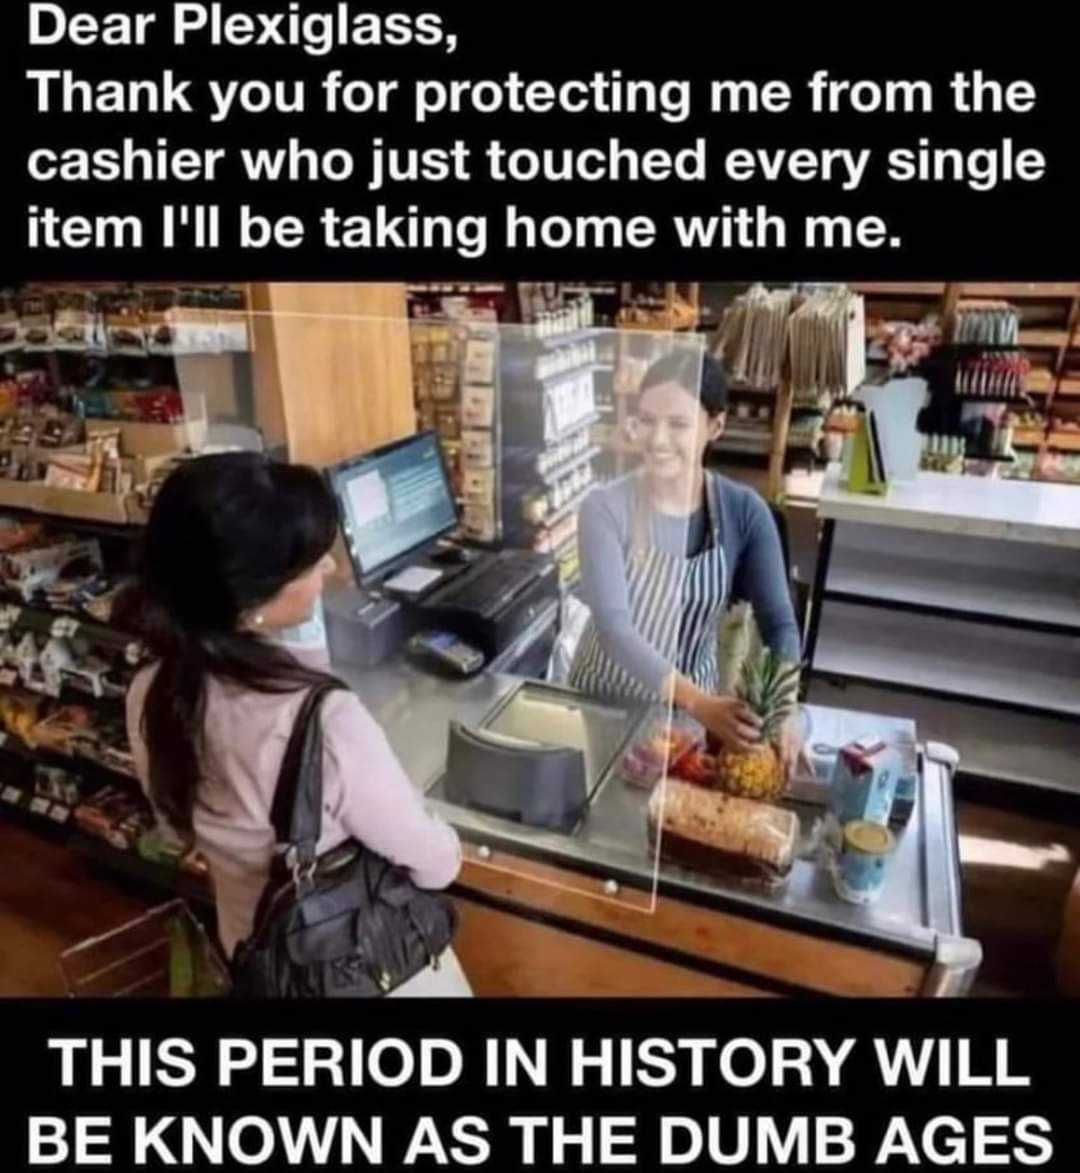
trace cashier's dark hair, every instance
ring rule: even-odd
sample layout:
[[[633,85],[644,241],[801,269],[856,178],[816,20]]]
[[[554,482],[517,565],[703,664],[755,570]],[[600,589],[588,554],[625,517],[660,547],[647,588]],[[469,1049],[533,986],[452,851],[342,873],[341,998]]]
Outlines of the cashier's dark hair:
[[[337,524],[335,503],[320,474],[312,468],[273,462],[258,454],[234,453],[190,459],[166,479],[155,499],[143,543],[139,586],[127,603],[128,617],[158,662],[142,713],[142,732],[148,750],[150,796],[157,808],[179,832],[190,833],[202,757],[207,677],[213,677],[268,694],[296,691],[333,678],[300,664],[287,650],[242,627],[242,616],[272,599],[286,584],[312,568],[332,548]]]
[[[724,370],[719,361],[711,355],[691,348],[682,348],[675,350],[652,363],[647,370],[640,385],[639,396],[652,388],[669,383],[679,386],[698,399],[702,408],[711,419],[726,411],[728,404],[728,385]]]

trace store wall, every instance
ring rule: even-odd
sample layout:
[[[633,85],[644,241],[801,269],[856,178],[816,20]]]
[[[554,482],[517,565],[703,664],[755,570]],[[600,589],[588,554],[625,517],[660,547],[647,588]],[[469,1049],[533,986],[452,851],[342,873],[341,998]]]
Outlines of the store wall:
[[[323,466],[415,431],[410,350],[404,285],[392,284],[254,284],[252,293],[256,419],[271,447],[284,446],[291,460]]]

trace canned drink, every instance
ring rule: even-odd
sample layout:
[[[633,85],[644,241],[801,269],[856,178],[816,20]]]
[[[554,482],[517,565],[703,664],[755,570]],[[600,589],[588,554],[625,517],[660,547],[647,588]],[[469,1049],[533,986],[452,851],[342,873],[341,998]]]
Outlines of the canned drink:
[[[887,827],[875,822],[857,821],[846,824],[844,829],[842,850],[835,873],[835,884],[838,895],[846,901],[856,904],[870,904],[877,900],[883,890],[888,859],[895,847],[895,837]]]
[[[855,820],[888,825],[894,803],[900,770],[900,756],[882,740],[870,738],[851,743],[840,750],[834,767],[831,784],[830,806],[841,827]]]

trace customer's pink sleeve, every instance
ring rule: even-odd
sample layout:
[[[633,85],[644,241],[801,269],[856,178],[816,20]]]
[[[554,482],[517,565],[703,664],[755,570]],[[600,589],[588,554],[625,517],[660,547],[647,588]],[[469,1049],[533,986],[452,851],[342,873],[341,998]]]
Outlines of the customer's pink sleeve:
[[[457,876],[461,863],[461,847],[456,831],[444,820],[426,809],[421,793],[405,773],[381,729],[354,694],[335,691],[325,699],[322,711],[324,746],[324,810],[352,836],[397,865],[407,868],[418,887],[433,889],[447,887]]]

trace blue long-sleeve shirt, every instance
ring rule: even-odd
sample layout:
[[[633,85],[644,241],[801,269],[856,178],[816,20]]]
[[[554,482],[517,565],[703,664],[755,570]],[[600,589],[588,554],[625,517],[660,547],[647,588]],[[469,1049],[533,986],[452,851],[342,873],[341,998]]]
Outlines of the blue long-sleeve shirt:
[[[631,621],[627,581],[633,528],[634,484],[628,476],[593,489],[581,506],[579,521],[579,552],[582,599],[590,609],[603,650],[616,663],[652,691],[657,693],[675,666],[642,636]],[[801,655],[801,639],[790,596],[781,544],[774,519],[764,500],[753,489],[712,473],[720,510],[719,531],[724,550],[728,577],[727,598],[745,600],[751,604],[764,641],[787,660],[798,661]],[[706,536],[707,521],[704,505],[688,518],[652,513],[651,542],[665,553],[681,556],[698,553]]]

